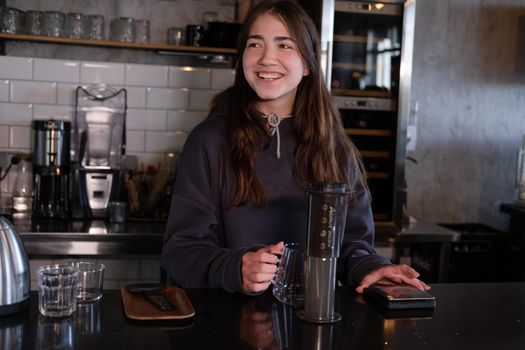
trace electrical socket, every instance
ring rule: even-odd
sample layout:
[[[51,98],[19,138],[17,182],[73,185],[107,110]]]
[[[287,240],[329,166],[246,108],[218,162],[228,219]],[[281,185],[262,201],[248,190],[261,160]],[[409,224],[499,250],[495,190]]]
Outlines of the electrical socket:
[[[3,172],[8,167],[11,162],[12,157],[21,153],[13,152],[8,152],[2,151],[4,152],[0,152],[0,168]]]

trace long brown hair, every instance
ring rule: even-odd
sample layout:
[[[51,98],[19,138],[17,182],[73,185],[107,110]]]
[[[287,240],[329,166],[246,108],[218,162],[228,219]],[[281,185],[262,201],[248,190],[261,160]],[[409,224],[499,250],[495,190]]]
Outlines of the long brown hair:
[[[220,100],[227,96],[231,99],[231,110],[229,119],[228,136],[233,175],[236,180],[236,192],[229,205],[235,206],[251,202],[258,206],[264,204],[266,199],[264,189],[255,172],[255,159],[257,152],[262,151],[261,135],[265,135],[265,126],[256,107],[258,97],[248,84],[243,71],[242,59],[251,26],[258,17],[264,14],[270,14],[281,20],[295,40],[300,55],[309,70],[309,74],[303,78],[298,86],[293,111],[294,132],[298,143],[294,156],[294,174],[299,184],[304,185],[313,181],[346,183],[350,190],[360,187],[368,192],[362,164],[358,152],[345,133],[337,108],[333,105],[331,96],[326,86],[320,64],[320,43],[318,34],[313,22],[300,6],[290,1],[263,1],[253,8],[248,15],[240,34],[237,56],[235,81],[233,86],[215,97],[212,109],[217,106]]]

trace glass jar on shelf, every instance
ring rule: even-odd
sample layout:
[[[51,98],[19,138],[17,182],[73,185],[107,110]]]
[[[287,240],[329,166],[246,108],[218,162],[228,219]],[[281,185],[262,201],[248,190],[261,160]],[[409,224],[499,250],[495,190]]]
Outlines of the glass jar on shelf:
[[[17,173],[12,193],[13,210],[13,214],[24,214],[28,216],[30,215],[32,209],[33,193],[33,181],[32,166],[30,156],[26,155],[23,155],[17,167]]]

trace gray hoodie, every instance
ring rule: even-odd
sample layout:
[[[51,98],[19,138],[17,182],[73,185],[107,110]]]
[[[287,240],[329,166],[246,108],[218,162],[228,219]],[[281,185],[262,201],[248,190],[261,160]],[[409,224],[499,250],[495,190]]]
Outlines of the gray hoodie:
[[[293,155],[297,145],[293,130],[292,118],[282,119],[279,125],[280,147],[280,159],[277,155],[277,134],[271,137],[267,146],[256,158],[256,172],[264,188],[267,200],[265,206],[257,207],[250,203],[229,209],[230,197],[234,192],[231,176],[224,170],[229,168],[229,156],[227,150],[227,130],[228,106],[224,103],[191,132],[186,142],[180,161],[164,241],[161,259],[162,266],[176,283],[185,288],[199,288],[208,287],[246,293],[242,288],[241,267],[241,258],[244,253],[262,245],[274,244],[280,241],[307,243],[307,196],[305,190],[296,181],[293,175]],[[382,266],[390,264],[389,260],[377,254],[373,248],[374,226],[369,198],[364,191],[360,191],[348,205],[345,233],[338,262],[338,279],[345,285],[356,285],[370,272]]]

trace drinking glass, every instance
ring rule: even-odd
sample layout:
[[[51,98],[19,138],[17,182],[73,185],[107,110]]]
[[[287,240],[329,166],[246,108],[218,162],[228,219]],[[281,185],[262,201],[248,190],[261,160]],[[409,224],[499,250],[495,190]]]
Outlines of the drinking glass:
[[[103,264],[91,261],[74,261],[67,264],[78,271],[78,281],[76,298],[78,303],[84,303],[96,301],[102,298],[103,285],[105,265]]]
[[[135,35],[135,19],[126,17],[117,18],[112,20],[110,24],[110,38],[112,41],[125,42],[133,42]]]
[[[42,31],[42,14],[44,14],[40,11],[27,11],[25,17],[25,31],[27,34],[36,35],[41,35]]]
[[[150,41],[150,21],[148,20],[135,20],[135,27],[134,42],[141,43],[149,43]]]
[[[74,267],[65,265],[46,265],[41,267],[37,271],[39,291],[38,293],[39,309],[40,313],[45,316],[58,317],[70,316],[76,309],[76,301],[78,278],[78,272]]]
[[[274,280],[272,281],[273,285],[272,291],[274,296],[283,303],[296,306],[300,305],[304,303],[305,281],[305,270],[306,262],[305,245],[300,243],[286,243],[283,252]]]
[[[87,35],[85,33],[86,31],[86,25],[87,21],[85,16],[80,13],[68,13],[65,17],[65,37],[70,38],[83,38]]]
[[[42,16],[42,35],[46,36],[55,37],[59,37],[63,36],[64,31],[64,27],[65,17],[63,13],[54,11],[45,11]]]
[[[109,219],[111,223],[124,223],[126,219],[127,202],[121,202],[113,201],[109,203]]]
[[[88,15],[87,18],[88,18],[87,22],[86,37],[89,39],[104,40],[105,37],[104,16],[100,15]]]

